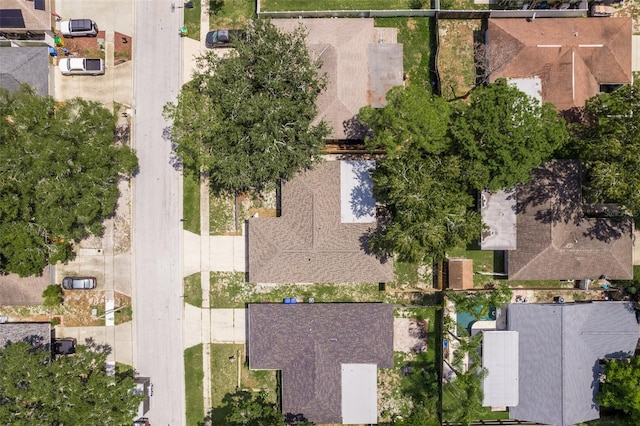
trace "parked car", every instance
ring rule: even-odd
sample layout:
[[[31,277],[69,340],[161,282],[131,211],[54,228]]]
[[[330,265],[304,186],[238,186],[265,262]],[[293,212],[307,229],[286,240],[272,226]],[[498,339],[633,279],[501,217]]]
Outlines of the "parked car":
[[[84,289],[92,289],[96,287],[96,277],[65,277],[62,282],[62,287],[67,290]]]
[[[93,20],[89,19],[69,19],[71,20],[61,22],[61,32],[64,37],[81,37],[85,36],[92,37],[96,37],[98,33],[98,29],[97,25]]]
[[[244,38],[246,33],[242,30],[226,30],[224,29],[222,30],[211,31],[207,33],[205,41],[205,45],[207,48],[230,47],[230,43],[234,40],[238,38]]]
[[[55,339],[53,343],[53,351],[54,355],[68,355],[76,353],[76,338],[61,338],[59,339]]]
[[[134,421],[133,424],[135,426],[150,426],[150,424],[148,418],[144,417],[141,417]]]
[[[59,61],[58,65],[62,74],[65,75],[103,75],[105,72],[105,63],[103,59],[85,58],[64,58]]]

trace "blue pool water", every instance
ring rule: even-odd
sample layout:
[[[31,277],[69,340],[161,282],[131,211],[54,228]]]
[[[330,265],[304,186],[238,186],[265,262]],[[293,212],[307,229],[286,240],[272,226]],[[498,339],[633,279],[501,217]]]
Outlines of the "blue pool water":
[[[456,320],[459,327],[464,327],[470,334],[472,324],[476,321],[473,315],[467,312],[457,312],[457,316]],[[491,307],[486,315],[481,316],[480,320],[496,320],[496,308]],[[480,307],[476,309],[479,312],[483,309]]]

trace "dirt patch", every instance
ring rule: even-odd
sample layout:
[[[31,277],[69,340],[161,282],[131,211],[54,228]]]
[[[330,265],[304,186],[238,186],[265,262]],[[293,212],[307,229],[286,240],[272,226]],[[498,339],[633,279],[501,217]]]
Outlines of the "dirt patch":
[[[474,31],[479,31],[481,27],[481,20],[438,20],[438,26],[439,44],[437,66],[441,79],[441,86],[442,96],[447,99],[452,99],[466,94],[475,84],[474,35]]]
[[[97,37],[85,37],[65,38],[59,36],[63,45],[56,47],[59,57],[63,57],[65,54],[64,50],[65,48],[70,56],[83,57],[105,58],[105,31],[99,31]],[[132,37],[115,31],[114,48],[114,61],[115,65],[131,60],[132,54],[132,46],[133,42]]]
[[[428,324],[428,320],[420,320],[413,318],[394,318],[394,352],[401,352],[409,353],[416,352],[423,352],[427,350]]]

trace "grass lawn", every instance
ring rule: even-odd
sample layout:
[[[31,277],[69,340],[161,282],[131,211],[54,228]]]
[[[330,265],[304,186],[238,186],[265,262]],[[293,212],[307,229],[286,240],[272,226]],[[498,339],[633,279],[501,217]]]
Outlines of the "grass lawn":
[[[211,272],[211,290],[210,299],[212,308],[244,308],[247,303],[253,302],[257,303],[264,302],[282,302],[283,298],[297,297],[300,302],[306,302],[310,296],[317,302],[396,302],[394,295],[380,290],[378,283],[336,284],[276,284],[260,285],[244,282],[244,273]]]
[[[453,99],[466,94],[475,84],[475,61],[474,44],[476,32],[480,30],[481,20],[471,20],[443,19],[438,22],[439,39],[440,45],[438,51],[438,68],[441,79],[441,94],[446,99]]]
[[[210,8],[210,30],[221,29],[235,29],[244,28],[247,21],[255,17],[255,1],[251,0],[233,0],[215,1],[212,4],[216,7]],[[209,0],[202,0],[208,5]],[[220,7],[215,5],[223,5]]]
[[[238,373],[240,373],[240,388],[253,391],[266,390],[270,396],[272,401],[276,401],[276,374],[275,370],[263,371],[250,371],[245,361],[244,345],[238,344],[211,344],[211,367],[212,375],[211,379],[212,399],[212,424],[216,425],[220,425],[224,424],[226,413],[222,410],[215,410],[216,407],[220,407],[225,394],[237,391],[238,377]],[[231,359],[235,354],[235,360],[231,361]]]
[[[201,9],[201,1],[205,0],[191,0],[193,4],[194,8],[184,8],[184,24],[187,28],[188,32],[188,37],[196,40],[200,40],[200,31]],[[181,1],[176,1],[176,5],[182,5]]]
[[[184,300],[185,302],[197,307],[202,307],[202,300],[201,277],[201,273],[196,273],[191,275],[184,278]]]
[[[210,210],[209,217],[210,235],[224,235],[235,234],[235,220],[234,215],[235,209],[233,197],[217,197],[212,195],[210,198]],[[245,219],[241,215],[239,218],[239,222],[241,222]],[[238,235],[241,235],[241,228],[239,223],[239,231]]]
[[[414,17],[408,18],[375,18],[375,26],[380,27],[391,27],[398,28],[398,43],[403,43],[403,66],[405,75],[408,77],[407,83],[412,85],[417,84],[424,88],[431,87],[432,81],[435,82],[435,38],[433,35],[434,22],[432,18]]]
[[[326,10],[383,10],[406,9],[410,8],[410,0],[326,0],[322,1],[312,0],[260,0],[261,8],[262,11],[303,11]]]
[[[193,426],[197,425],[203,421],[205,415],[204,411],[203,390],[203,358],[202,354],[203,346],[200,344],[193,347],[186,349],[184,353],[185,371],[186,407],[186,417],[188,426]]]
[[[188,231],[192,232],[196,234],[200,234],[200,188],[199,179],[188,173],[185,173],[183,177],[183,228]]]
[[[438,350],[441,346],[441,339],[438,334],[439,307],[435,306],[396,309],[395,317],[415,318],[428,321],[427,340],[427,352],[418,353],[394,352],[394,367],[390,369],[379,369],[378,390],[380,415],[383,421],[389,421],[398,416],[406,417],[414,411],[412,407],[417,404],[423,405],[428,413],[437,421],[438,380],[437,369]]]

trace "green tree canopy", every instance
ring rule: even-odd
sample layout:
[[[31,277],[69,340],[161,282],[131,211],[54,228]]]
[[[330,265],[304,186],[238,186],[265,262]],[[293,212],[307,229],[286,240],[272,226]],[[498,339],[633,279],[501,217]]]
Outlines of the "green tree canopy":
[[[640,357],[635,356],[630,360],[613,360],[608,363],[605,368],[605,381],[601,383],[599,392],[596,396],[597,402],[603,407],[623,412],[628,418],[628,424],[640,424]]]
[[[539,105],[534,99],[509,84],[502,78],[487,86],[478,86],[472,93],[468,104],[460,103],[451,125],[451,130],[457,150],[464,159],[470,175],[472,185],[477,189],[488,188],[494,190],[511,187],[529,180],[531,171],[542,164],[565,143],[568,135],[564,119],[558,115],[554,106],[550,104]]]
[[[266,392],[252,392],[240,390],[234,393],[229,393],[224,396],[222,406],[212,409],[226,413],[225,418],[225,424],[231,426],[261,426],[265,425],[274,426],[285,426],[285,419],[284,415],[280,413],[275,403],[268,400]]]
[[[608,202],[617,203],[628,208],[636,217],[640,212],[640,140],[640,82],[630,85],[626,85],[611,93],[603,93],[587,101],[584,109],[585,123],[571,125],[571,146],[567,155],[581,160],[587,174],[587,187],[585,193],[593,202]]]
[[[129,147],[115,145],[116,117],[98,103],[77,99],[58,104],[52,97],[39,97],[29,86],[23,86],[13,94],[0,89],[0,269],[25,276],[40,273],[46,264],[68,259],[70,255],[69,242],[80,239],[90,234],[102,234],[102,221],[114,212],[118,194],[117,184],[121,179],[129,177],[137,167],[137,159]]]
[[[263,187],[294,175],[297,171],[311,166],[319,157],[324,139],[330,132],[325,122],[313,123],[317,114],[316,99],[326,86],[326,78],[317,74],[320,64],[312,59],[305,44],[305,34],[300,27],[292,33],[282,33],[267,20],[257,19],[248,25],[246,40],[236,39],[234,52],[222,58],[210,52],[196,60],[198,67],[191,82],[183,87],[176,104],[168,104],[165,108],[165,116],[173,121],[172,138],[178,144],[177,151],[185,167],[198,173],[203,170],[209,173],[212,191],[220,193]]]
[[[395,255],[397,260],[411,262],[429,261],[444,256],[446,250],[459,244],[465,244],[479,235],[482,228],[481,219],[478,213],[470,209],[475,201],[468,190],[467,174],[459,158],[451,152],[448,128],[450,124],[449,107],[442,99],[416,87],[393,89],[387,96],[388,104],[382,109],[362,108],[359,119],[372,130],[373,135],[366,140],[370,149],[384,148],[387,154],[377,160],[376,168],[372,172],[373,190],[376,200],[383,205],[381,226],[371,236],[369,244],[373,251],[385,255]]]
[[[130,390],[135,386],[131,373],[117,372],[115,376],[106,375],[106,357],[105,353],[88,350],[79,350],[74,356],[61,356],[51,361],[51,352],[35,349],[26,342],[17,342],[0,350],[0,423],[8,425],[30,425],[35,424],[58,425],[104,424],[115,425],[130,425],[135,415],[142,397],[134,395]]]

